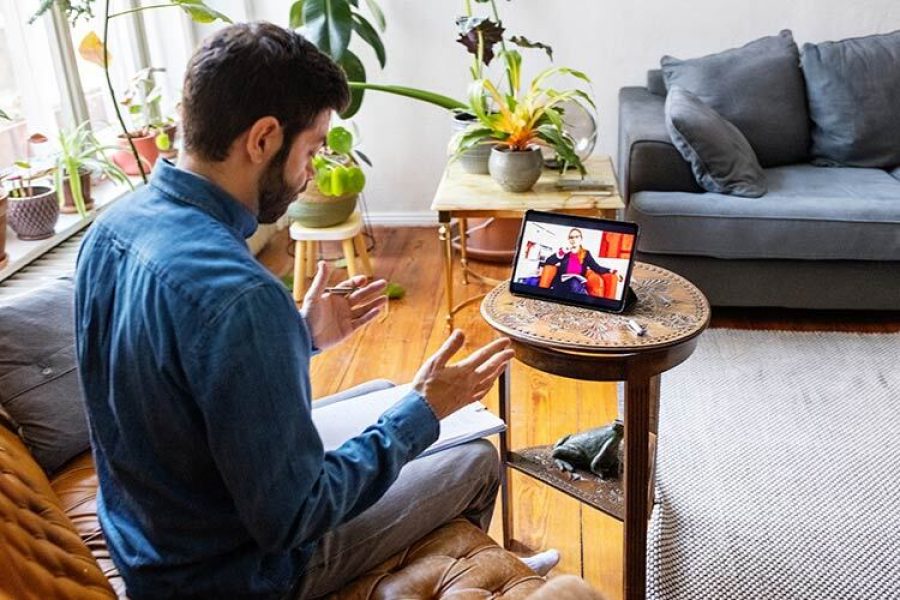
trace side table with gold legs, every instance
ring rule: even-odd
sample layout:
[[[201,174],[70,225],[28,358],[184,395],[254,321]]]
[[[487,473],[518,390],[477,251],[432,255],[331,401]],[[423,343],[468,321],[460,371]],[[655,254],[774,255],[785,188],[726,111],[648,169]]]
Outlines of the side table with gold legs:
[[[624,479],[602,479],[588,471],[577,471],[578,478],[571,478],[555,466],[550,445],[510,450],[508,432],[501,433],[500,448],[502,464],[551,486],[623,522],[624,536],[623,559],[624,566],[623,597],[627,600],[644,599],[646,590],[647,523],[653,508],[653,481],[661,374],[689,358],[710,318],[709,304],[701,292],[687,280],[658,266],[636,263],[631,284],[638,296],[637,305],[624,316],[512,296],[506,283],[496,287],[482,302],[481,314],[492,327],[512,340],[517,360],[539,371],[578,380],[625,382],[624,415]],[[504,468],[502,506],[505,546],[510,547],[514,517],[509,482]],[[512,427],[510,380],[506,371],[499,380],[499,415]],[[646,327],[646,335],[635,336],[624,324],[633,318]]]
[[[465,173],[458,164],[452,163],[447,166],[430,208],[438,214],[439,227],[438,231],[444,264],[447,302],[446,325],[452,330],[454,314],[463,307],[483,298],[484,294],[469,297],[454,304],[453,289],[453,269],[452,220],[457,218],[460,243],[460,259],[463,285],[469,284],[471,278],[490,285],[496,285],[499,281],[486,277],[470,268],[467,251],[467,218],[520,218],[529,209],[561,212],[569,214],[615,218],[624,205],[617,188],[615,175],[610,158],[597,156],[586,160],[587,177],[600,183],[604,189],[588,193],[577,193],[556,190],[556,184],[560,177],[556,171],[546,170],[531,191],[523,193],[505,192],[487,175]],[[578,176],[569,174],[569,178]]]

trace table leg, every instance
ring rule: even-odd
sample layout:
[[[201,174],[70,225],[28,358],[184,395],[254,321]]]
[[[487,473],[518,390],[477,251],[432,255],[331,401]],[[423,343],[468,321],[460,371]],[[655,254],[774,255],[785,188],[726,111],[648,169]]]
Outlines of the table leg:
[[[661,375],[656,375],[650,378],[649,407],[649,432],[655,436],[658,432],[659,408],[659,402]],[[653,444],[652,454],[650,458],[651,467],[648,480],[648,501],[649,511],[652,512],[655,502],[655,470],[657,462],[657,457],[658,439],[657,443]]]
[[[374,274],[366,245],[366,240],[362,233],[360,233],[353,239],[360,259],[362,264],[363,271],[369,278],[373,278]]]
[[[293,297],[294,301],[298,303],[302,301],[305,290],[306,272],[306,264],[305,253],[306,241],[299,240],[295,242]]]
[[[312,278],[316,275],[319,250],[319,241],[311,240],[307,242],[306,250],[307,254],[306,264],[307,262],[306,273],[308,278]]]
[[[649,440],[651,392],[650,377],[637,377],[626,381],[625,387],[625,471],[624,475],[625,501],[624,536],[624,600],[644,600],[646,593],[646,549],[648,518]]]
[[[453,282],[452,271],[453,267],[452,252],[452,241],[450,231],[450,218],[449,213],[439,213],[439,220],[440,224],[438,232],[439,239],[443,246],[443,258],[445,274],[445,278],[447,305],[447,312],[446,321],[448,330],[453,330]]]
[[[460,234],[460,243],[461,259],[463,284],[468,286],[469,280],[468,275],[467,252],[467,231],[468,227],[466,218],[461,218],[457,220]]]
[[[356,272],[355,251],[353,238],[348,238],[342,241],[342,245],[348,276],[348,278],[352,278],[356,276],[357,270]]]
[[[503,533],[503,547],[510,550],[512,537],[512,500],[511,485],[507,463],[509,455],[509,446],[507,429],[500,433],[501,500],[501,506]],[[510,368],[508,364],[501,372],[498,379],[498,408],[501,419],[509,426],[511,417],[509,408],[510,390]]]

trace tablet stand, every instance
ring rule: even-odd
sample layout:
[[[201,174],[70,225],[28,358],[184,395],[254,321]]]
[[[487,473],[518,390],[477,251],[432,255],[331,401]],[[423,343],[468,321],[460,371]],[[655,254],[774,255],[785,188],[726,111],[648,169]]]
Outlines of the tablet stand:
[[[625,307],[623,311],[626,313],[632,311],[639,299],[633,288],[629,285],[628,289],[626,293],[625,303]]]

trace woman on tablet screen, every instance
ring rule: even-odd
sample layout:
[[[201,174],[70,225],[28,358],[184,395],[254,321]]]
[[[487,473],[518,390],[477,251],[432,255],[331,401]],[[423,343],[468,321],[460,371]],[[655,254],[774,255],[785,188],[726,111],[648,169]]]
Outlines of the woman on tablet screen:
[[[561,255],[556,254],[546,260],[543,267],[555,267],[555,273],[547,286],[545,277],[541,278],[542,287],[548,287],[553,290],[577,294],[588,294],[588,271],[592,271],[598,275],[609,273],[613,271],[599,265],[588,250],[582,246],[582,233],[580,229],[574,228],[568,232],[568,243],[569,251]]]

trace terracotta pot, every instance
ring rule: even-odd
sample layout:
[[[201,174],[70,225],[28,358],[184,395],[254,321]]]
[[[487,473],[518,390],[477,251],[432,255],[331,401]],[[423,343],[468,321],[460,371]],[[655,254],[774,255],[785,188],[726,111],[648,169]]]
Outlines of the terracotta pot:
[[[7,265],[8,259],[5,249],[6,245],[7,210],[7,191],[0,187],[0,271]]]
[[[287,213],[290,218],[305,227],[316,228],[330,227],[345,222],[355,210],[359,194],[351,194],[335,197],[321,194],[314,181],[310,181],[306,190],[299,195],[297,200],[289,206]]]
[[[8,202],[8,218],[10,226],[22,240],[39,240],[51,237],[55,232],[55,228],[59,215],[59,206],[55,191],[52,187],[44,186],[32,186],[32,195],[25,198],[19,198],[9,197]]]
[[[132,135],[131,139],[142,161],[145,173],[149,174],[160,154],[159,150],[156,145],[156,133],[152,131],[150,135],[138,136]],[[113,154],[112,161],[127,174],[133,176],[140,175],[140,171],[127,140],[124,135],[120,135],[117,142],[121,149]],[[169,136],[170,142],[174,144],[177,127],[173,125],[164,129]]]
[[[91,172],[88,170],[80,171],[80,181],[86,210],[92,210],[94,203],[91,194]],[[72,194],[69,177],[66,177],[63,181],[64,204],[60,207],[60,212],[64,214],[73,214],[78,212]]]

